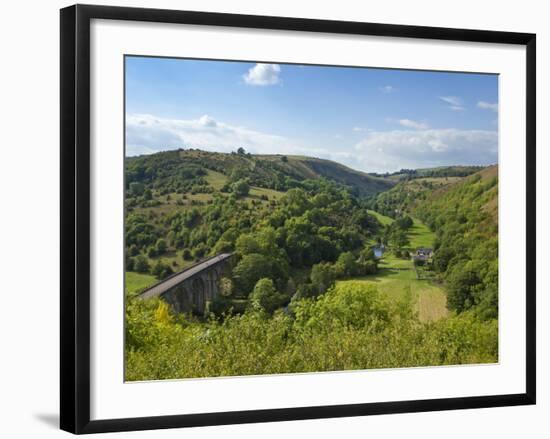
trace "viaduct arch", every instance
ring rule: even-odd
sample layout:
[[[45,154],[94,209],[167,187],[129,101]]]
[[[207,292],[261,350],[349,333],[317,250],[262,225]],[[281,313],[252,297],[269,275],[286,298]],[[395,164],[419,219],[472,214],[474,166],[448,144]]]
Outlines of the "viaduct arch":
[[[181,313],[190,312],[203,315],[207,309],[207,303],[212,301],[220,295],[219,282],[231,265],[232,253],[222,253],[197,263],[178,273],[172,275],[162,281],[143,291],[139,296],[143,299],[147,299],[153,297],[160,297],[171,305],[174,310]]]

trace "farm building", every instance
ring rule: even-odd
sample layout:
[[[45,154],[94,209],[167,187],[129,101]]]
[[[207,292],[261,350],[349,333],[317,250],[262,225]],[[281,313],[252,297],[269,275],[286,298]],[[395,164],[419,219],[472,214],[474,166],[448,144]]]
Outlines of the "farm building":
[[[429,262],[433,256],[433,249],[429,248],[417,248],[412,258],[414,262],[418,264],[419,265],[424,265],[424,264]]]
[[[416,256],[421,257],[427,258],[431,258],[433,255],[433,249],[429,248],[417,248],[416,251]]]

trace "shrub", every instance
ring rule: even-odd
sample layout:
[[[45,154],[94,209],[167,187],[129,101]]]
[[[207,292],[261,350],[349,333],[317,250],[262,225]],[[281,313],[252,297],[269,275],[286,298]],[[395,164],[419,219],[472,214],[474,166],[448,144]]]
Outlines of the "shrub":
[[[250,186],[247,180],[245,179],[241,179],[232,184],[231,189],[234,194],[238,197],[243,197],[247,196],[250,190]]]
[[[271,314],[279,307],[283,305],[287,297],[277,291],[272,280],[267,278],[261,278],[256,284],[250,297],[250,303],[253,308],[258,310],[262,310],[270,314]]]
[[[167,249],[167,244],[165,240],[161,238],[157,240],[156,245],[156,253],[159,255],[161,255],[165,253]]]
[[[356,276],[360,274],[361,268],[354,255],[350,252],[341,253],[335,265],[338,276]]]
[[[334,283],[337,277],[337,271],[333,265],[329,263],[318,263],[320,264],[313,265],[310,276],[311,282],[317,290],[317,294],[322,294],[331,287]]]
[[[141,273],[145,273],[149,272],[150,267],[148,261],[146,257],[142,255],[137,255],[134,261],[134,270],[137,272]]]
[[[192,255],[190,249],[186,248],[182,251],[182,258],[185,260],[190,260],[192,259]]]
[[[231,308],[231,302],[224,298],[210,306],[222,316],[218,320],[192,321],[175,314],[158,299],[145,300],[133,299],[127,300],[126,317],[126,380],[179,379],[183,378],[308,372],[466,364],[496,362],[498,358],[498,325],[496,320],[480,321],[470,312],[427,323],[420,322],[410,310],[410,304],[393,304],[382,299],[374,287],[365,288],[363,283],[346,282],[338,285],[316,299],[297,299],[292,302],[293,316],[276,310],[272,315],[252,309],[241,315],[223,315],[223,309]],[[255,292],[260,297],[272,297],[276,291],[270,279],[262,279]]]
[[[160,280],[164,279],[174,273],[172,269],[169,265],[165,263],[160,260],[158,260],[153,267],[151,271],[151,275],[152,274],[155,276]]]

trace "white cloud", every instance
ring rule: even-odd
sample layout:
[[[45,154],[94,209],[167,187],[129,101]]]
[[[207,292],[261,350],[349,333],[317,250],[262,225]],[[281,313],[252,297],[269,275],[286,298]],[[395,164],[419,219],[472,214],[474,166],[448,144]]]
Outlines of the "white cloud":
[[[215,127],[217,126],[217,122],[214,119],[207,115],[202,115],[198,120],[199,124],[206,127]]]
[[[448,108],[454,111],[461,111],[465,109],[461,98],[454,96],[438,96],[441,100],[449,105]]]
[[[361,132],[366,131],[366,129],[362,127],[356,126],[352,128],[352,131],[357,132]]]
[[[364,169],[381,172],[397,170],[401,168],[415,168],[439,166],[458,164],[490,164],[498,162],[498,135],[496,131],[451,129],[402,130],[370,132],[365,139],[356,145],[358,163]]]
[[[398,90],[394,87],[390,85],[386,85],[378,88],[384,93],[389,93],[387,94],[394,92]]]
[[[241,146],[256,152],[262,152],[268,149],[281,148],[285,145],[290,144],[289,140],[279,136],[258,132],[242,127],[233,126],[217,121],[208,115],[204,115],[197,119],[186,120],[168,119],[163,119],[148,115],[127,115],[126,123],[127,155],[145,154],[164,150],[182,148],[198,148],[215,151],[228,152],[236,149]]]
[[[243,77],[246,83],[250,85],[257,86],[265,86],[278,84],[280,81],[280,75],[281,69],[279,65],[275,64],[263,64],[259,63],[252,67],[248,71]]]
[[[457,106],[461,105],[462,102],[461,99],[455,96],[440,96],[440,99],[447,103],[451,105]]]
[[[399,122],[399,124],[407,128],[410,128],[420,130],[424,130],[429,128],[429,127],[426,123],[418,122],[413,120],[407,119],[401,119],[397,122]]]
[[[126,155],[130,156],[180,148],[197,148],[208,151],[225,152],[235,151],[239,146],[254,154],[270,154],[303,155],[334,160],[356,169],[384,172],[397,170],[401,168],[413,168],[459,164],[488,164],[498,162],[497,131],[445,129],[415,129],[384,131],[374,131],[367,129],[362,132],[363,139],[353,147],[340,142],[336,147],[328,145],[324,147],[311,146],[299,140],[225,123],[206,115],[196,119],[183,120],[158,118],[152,115],[129,114],[126,119]]]
[[[496,112],[498,112],[498,103],[491,103],[484,101],[480,101],[477,103],[477,107],[483,109],[487,109]]]
[[[276,135],[264,133],[240,126],[235,126],[218,121],[205,114],[197,119],[184,120],[159,118],[149,114],[131,114],[126,116],[126,156],[132,156],[182,148],[196,148],[208,151],[223,152],[235,151],[239,147],[243,147],[246,151],[256,154],[272,154],[303,155],[322,158],[343,162],[354,160],[351,147],[349,152],[325,148],[311,147],[299,141]]]

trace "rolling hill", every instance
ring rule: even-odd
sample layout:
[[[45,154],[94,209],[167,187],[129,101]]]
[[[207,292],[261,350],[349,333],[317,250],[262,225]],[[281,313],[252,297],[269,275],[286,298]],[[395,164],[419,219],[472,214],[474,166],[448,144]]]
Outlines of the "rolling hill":
[[[226,153],[210,152],[193,149],[180,150],[174,151],[167,151],[144,156],[130,157],[126,158],[127,174],[127,184],[137,181],[145,183],[154,181],[157,185],[172,181],[180,180],[183,174],[191,171],[196,172],[198,177],[205,172],[212,171],[234,180],[238,179],[240,175],[245,177],[249,180],[251,185],[261,188],[277,190],[285,190],[292,186],[293,181],[324,178],[349,187],[353,193],[359,196],[375,195],[391,188],[397,183],[389,179],[370,175],[347,167],[333,161],[316,158],[300,156],[266,155],[254,155],[243,153]]]
[[[396,181],[401,181],[413,179],[434,177],[432,178],[455,177],[465,177],[480,171],[486,167],[482,166],[454,165],[456,166],[443,166],[427,168],[407,169],[402,169],[398,172],[378,174],[380,173],[369,173],[369,175],[386,178]]]

